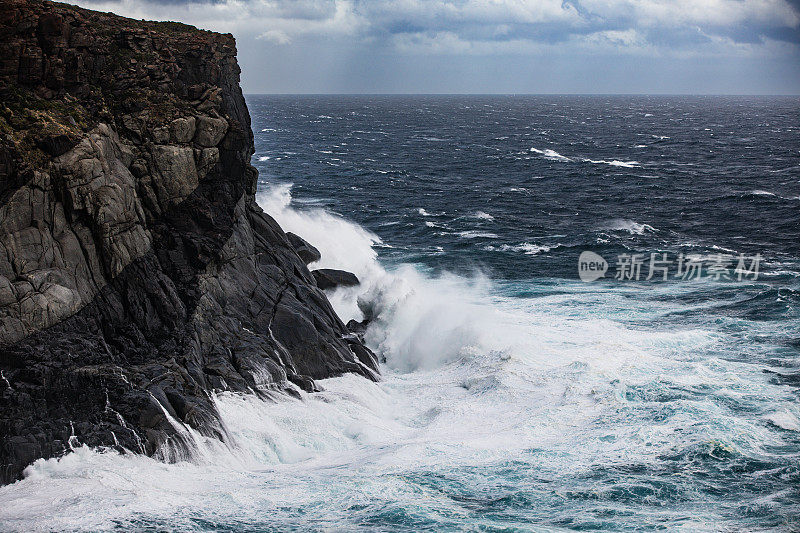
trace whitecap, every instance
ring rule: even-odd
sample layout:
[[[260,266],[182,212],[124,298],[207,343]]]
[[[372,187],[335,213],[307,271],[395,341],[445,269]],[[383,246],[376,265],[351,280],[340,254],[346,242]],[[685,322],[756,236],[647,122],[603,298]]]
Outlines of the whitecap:
[[[488,221],[494,220],[494,216],[488,213],[482,211],[478,211],[472,214],[473,219],[474,218],[484,220],[490,220]]]
[[[268,160],[272,157],[268,156],[260,156],[258,159],[258,161],[263,162]]]
[[[551,149],[540,150],[532,147],[530,151],[541,155],[545,158],[551,160],[565,162],[569,162],[573,160],[568,157],[564,156],[557,152]]]
[[[643,224],[629,219],[614,219],[609,222],[603,229],[615,231],[626,231],[632,234],[643,235],[647,232],[657,232],[657,229],[647,224]]]
[[[545,253],[561,245],[559,244],[554,246],[544,245],[539,245],[525,242],[517,245],[510,245],[506,244],[498,246],[493,246],[491,245],[484,247],[485,250],[490,251],[515,252],[521,252],[527,255],[536,255],[544,252]]]
[[[771,413],[765,418],[769,421],[780,428],[791,431],[800,431],[800,421],[797,416],[786,410]]]
[[[604,164],[617,167],[632,168],[637,168],[641,164],[637,161],[603,160],[582,159],[585,161],[595,164]]]
[[[446,228],[449,228],[445,225],[430,221],[425,221],[425,225],[430,228],[448,229]]]
[[[457,233],[460,237],[468,239],[483,238],[497,238],[498,236],[494,233],[475,230],[470,230],[466,231],[462,231]]]

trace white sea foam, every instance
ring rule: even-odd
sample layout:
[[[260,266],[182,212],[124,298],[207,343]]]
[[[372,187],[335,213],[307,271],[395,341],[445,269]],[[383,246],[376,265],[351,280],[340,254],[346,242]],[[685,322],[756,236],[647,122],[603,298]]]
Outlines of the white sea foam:
[[[638,167],[642,164],[637,161],[631,161],[609,160],[600,160],[584,159],[584,161],[589,162],[595,164],[604,164],[612,166],[630,168]]]
[[[472,217],[483,220],[490,220],[488,221],[494,220],[494,216],[488,213],[482,211],[478,211],[474,213],[473,212]]]
[[[521,252],[528,255],[537,255],[541,253],[545,253],[558,246],[540,245],[525,242],[517,245],[504,244],[499,246],[489,245],[483,248],[488,251],[518,252]]]
[[[545,158],[555,161],[568,162],[573,161],[568,157],[564,156],[557,152],[551,149],[540,150],[532,147],[530,151],[541,155]]]
[[[261,156],[257,159],[261,162],[263,162],[268,160],[272,157],[268,156]]]
[[[461,499],[449,498],[435,486],[438,471],[451,483],[494,497],[517,491],[515,478],[471,476],[475,469],[502,477],[494,465],[517,465],[513,475],[536,472],[525,480],[542,499],[531,510],[548,504],[549,493],[557,492],[553,509],[563,506],[563,495],[575,478],[622,464],[659,468],[663,455],[712,442],[734,453],[763,456],[786,442],[763,421],[720,404],[718,398],[766,398],[772,409],[767,419],[785,430],[798,431],[794,394],[768,382],[759,365],[719,359],[726,338],[722,332],[694,327],[627,327],[624,322],[634,311],[638,321],[655,325],[665,316],[685,310],[681,299],[632,300],[628,288],[598,287],[560,279],[557,291],[524,298],[513,296],[518,290],[543,290],[549,282],[492,281],[483,276],[430,275],[410,264],[384,269],[372,248],[380,240],[366,229],[318,208],[293,208],[289,185],[274,185],[258,197],[259,203],[286,228],[320,248],[322,265],[351,270],[360,276],[362,285],[334,291],[330,296],[342,319],[374,316],[366,334],[368,344],[386,359],[380,384],[350,374],[320,382],[326,391],[267,402],[250,395],[223,393],[213,397],[231,441],[227,445],[198,437],[197,452],[191,460],[168,465],[147,457],[78,447],[62,459],[39,460],[26,471],[26,480],[0,488],[0,529],[35,531],[59,530],[245,528],[355,530],[374,518],[375,509],[414,510],[428,520],[464,516],[470,527],[496,528],[496,523],[466,512]],[[719,515],[697,508],[692,511],[699,524],[711,523]],[[716,394],[670,400],[670,393],[711,390]],[[653,288],[668,297],[672,288]],[[607,499],[603,504],[613,510],[618,503]]]
[[[604,229],[618,231],[626,231],[632,234],[643,235],[648,232],[657,232],[658,230],[652,226],[647,224],[643,224],[629,219],[614,219],[602,228]]]
[[[490,232],[486,231],[474,230],[468,230],[456,233],[461,237],[466,239],[487,238],[493,239],[498,237],[497,234]]]
[[[773,412],[766,417],[770,422],[783,429],[793,431],[800,432],[800,419],[794,414],[787,409],[781,411]]]

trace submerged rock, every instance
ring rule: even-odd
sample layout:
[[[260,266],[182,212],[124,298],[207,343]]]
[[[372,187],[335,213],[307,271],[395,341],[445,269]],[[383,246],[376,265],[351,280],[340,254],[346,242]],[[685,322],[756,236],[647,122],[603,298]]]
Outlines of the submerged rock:
[[[319,269],[311,272],[315,280],[318,287],[323,290],[341,287],[358,286],[360,282],[355,274],[346,271],[333,269]]]
[[[184,425],[224,442],[228,440],[210,393],[228,391],[263,394],[319,390],[313,381],[351,371],[378,380],[377,363],[358,338],[352,339],[305,264],[315,251],[311,246],[300,257],[289,235],[254,201],[258,173],[249,163],[254,150],[249,114],[241,91],[234,38],[180,24],[138,21],[42,0],[0,0],[0,241],[0,483],[14,481],[32,460],[61,454],[77,443],[126,449],[171,460],[191,452]],[[325,277],[347,283],[348,277]]]

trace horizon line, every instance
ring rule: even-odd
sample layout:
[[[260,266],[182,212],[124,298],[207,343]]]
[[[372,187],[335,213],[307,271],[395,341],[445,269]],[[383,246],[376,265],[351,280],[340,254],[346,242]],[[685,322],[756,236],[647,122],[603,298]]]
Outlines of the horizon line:
[[[385,92],[331,92],[327,93],[321,92],[252,92],[242,91],[245,96],[605,96],[616,96],[671,97],[800,97],[800,93],[590,93],[574,92],[539,93],[511,92],[507,93],[481,92]]]

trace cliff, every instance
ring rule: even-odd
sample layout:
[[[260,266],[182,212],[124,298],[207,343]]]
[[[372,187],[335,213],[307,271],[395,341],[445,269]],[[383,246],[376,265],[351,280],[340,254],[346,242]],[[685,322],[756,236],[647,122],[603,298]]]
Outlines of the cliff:
[[[377,380],[377,363],[373,354],[346,330],[280,226],[254,202],[258,172],[249,164],[254,148],[249,115],[241,91],[234,38],[180,24],[138,21],[41,0],[0,0],[0,399],[0,482],[12,482],[32,460],[62,454],[76,443],[147,453],[169,461],[192,452],[184,425],[223,441],[227,439],[209,392],[225,390],[266,395],[316,389],[314,380],[352,371]]]

